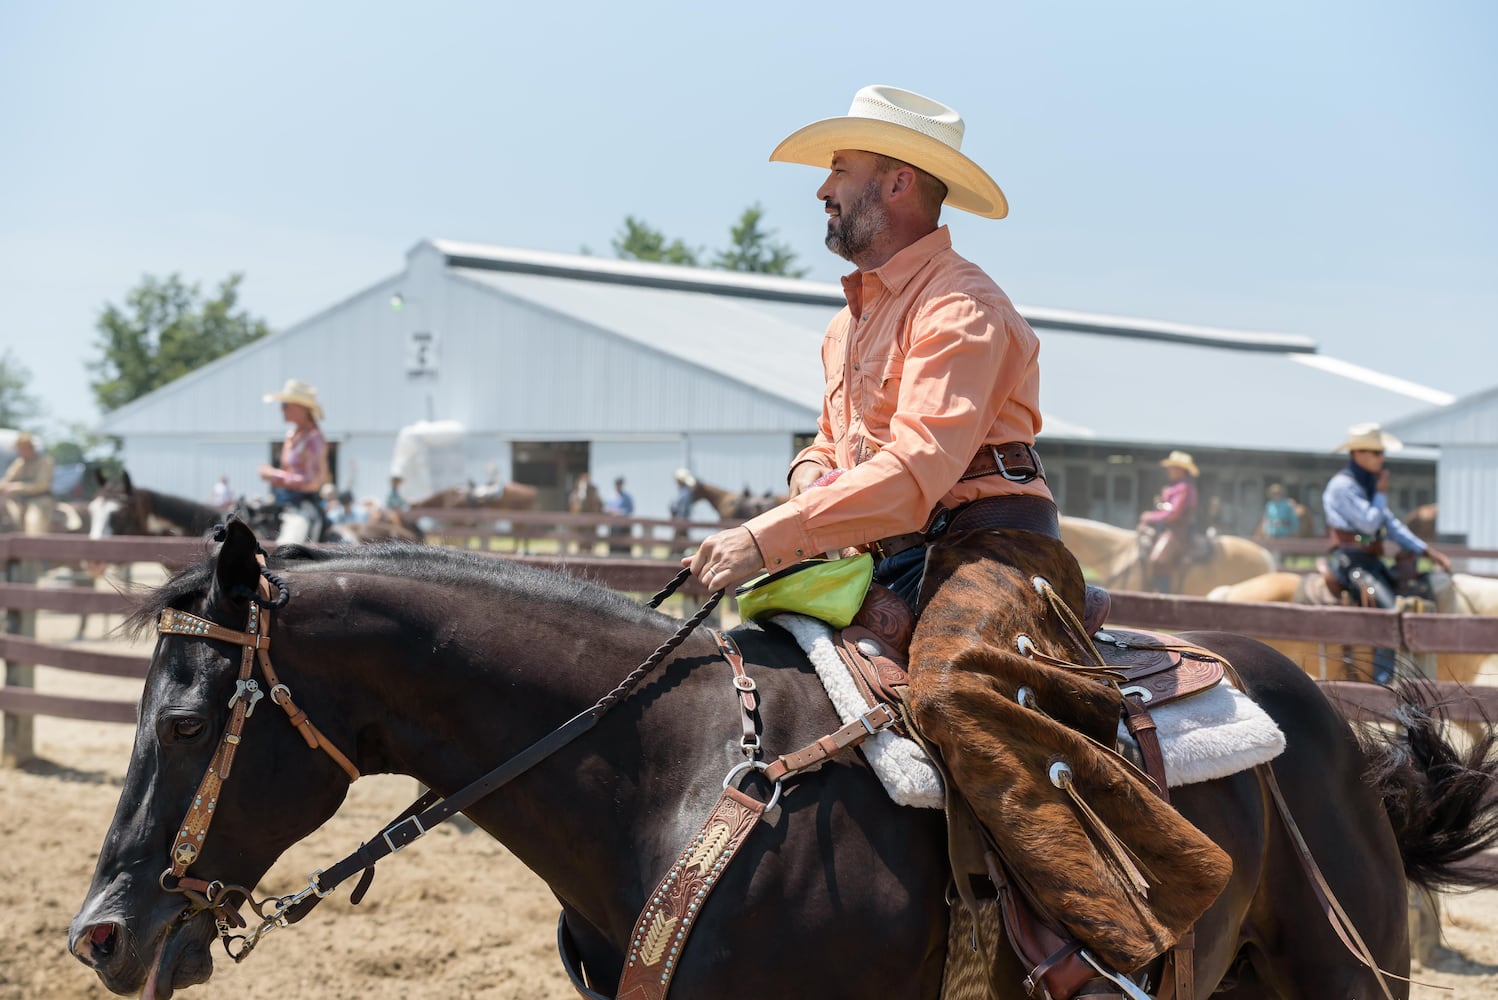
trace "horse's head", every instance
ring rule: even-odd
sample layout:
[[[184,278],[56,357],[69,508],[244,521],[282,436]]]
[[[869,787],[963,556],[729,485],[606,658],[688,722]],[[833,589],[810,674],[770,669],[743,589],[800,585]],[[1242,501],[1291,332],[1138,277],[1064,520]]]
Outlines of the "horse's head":
[[[96,472],[98,491],[89,504],[89,535],[93,540],[112,535],[145,534],[145,529],[137,512],[136,497],[128,472],[122,472],[118,480],[107,479],[102,472]]]
[[[349,779],[329,757],[311,748],[282,714],[280,691],[270,690],[263,664],[252,659],[248,668],[257,688],[240,683],[249,651],[236,637],[179,633],[163,621],[140,701],[136,736],[117,811],[106,836],[86,899],[70,926],[69,947],[116,994],[140,991],[150,1000],[165,1000],[174,990],[207,980],[213,970],[209,947],[215,934],[215,912],[204,896],[238,905],[245,894],[218,895],[217,884],[252,888],[281,852],[322,824],[344,799]],[[174,610],[188,613],[186,628],[213,626],[238,634],[267,631],[250,624],[262,579],[256,540],[248,528],[231,519],[216,554],[174,576],[137,611],[131,622],[139,628]],[[302,672],[294,676],[282,664],[281,679],[295,688]]]

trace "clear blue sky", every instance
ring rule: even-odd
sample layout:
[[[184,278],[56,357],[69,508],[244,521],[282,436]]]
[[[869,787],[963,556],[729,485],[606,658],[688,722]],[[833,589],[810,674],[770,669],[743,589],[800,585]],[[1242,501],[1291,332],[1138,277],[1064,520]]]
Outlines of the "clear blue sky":
[[[177,272],[210,288],[231,271],[244,271],[243,304],[281,329],[402,267],[404,251],[426,236],[606,255],[626,213],[697,246],[720,247],[741,210],[755,201],[817,279],[833,280],[845,267],[822,247],[816,169],[766,162],[773,144],[802,123],[844,113],[856,88],[874,82],[908,87],[954,105],[969,123],[964,149],[1003,185],[1013,208],[1001,223],[948,212],[959,251],[985,265],[1018,303],[1313,336],[1328,353],[1461,395],[1498,384],[1498,3],[1024,3],[572,3],[185,3],[0,3],[0,289],[9,308],[0,339],[27,368],[53,422],[94,420],[84,361],[95,356],[96,315],[145,275]]]

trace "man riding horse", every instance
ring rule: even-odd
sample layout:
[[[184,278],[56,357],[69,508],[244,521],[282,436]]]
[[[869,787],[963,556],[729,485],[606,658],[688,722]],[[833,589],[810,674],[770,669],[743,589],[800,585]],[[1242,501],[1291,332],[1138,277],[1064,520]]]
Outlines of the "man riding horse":
[[[826,384],[816,439],[790,464],[790,500],[742,525],[711,535],[685,563],[713,591],[830,551],[861,547],[876,557],[875,579],[923,614],[911,647],[909,700],[918,723],[993,838],[1012,845],[1016,826],[1032,841],[1067,825],[1067,837],[1082,825],[1066,805],[1066,816],[1007,815],[994,788],[1056,793],[1035,755],[991,745],[1007,736],[995,722],[1014,707],[990,676],[977,672],[958,638],[922,632],[940,602],[974,598],[944,591],[934,567],[999,558],[1055,583],[1078,619],[1082,613],[1082,574],[1059,540],[1057,509],[1033,443],[1040,428],[1038,339],[1003,291],[976,265],[957,255],[939,216],[943,204],[987,218],[1004,218],[1008,204],[997,183],[959,149],[965,124],[954,110],[919,94],[873,85],[857,92],[848,116],[815,122],[781,141],[770,159],[831,169],[817,193],[828,214],[826,245],[857,266],[842,282],[848,306],[830,322],[822,347]],[[1219,865],[1189,890],[1178,885],[1112,906],[1084,907],[1053,915],[1115,967],[1131,969],[1176,942],[1228,877]],[[1205,869],[1212,845],[1167,805],[1150,814],[1156,836]],[[1129,895],[1111,883],[1077,886],[1100,901]],[[1122,924],[1109,922],[1121,911],[1132,914]],[[1119,787],[1138,779],[1119,771]],[[993,556],[995,536],[1007,556]]]
[[[1384,464],[1386,452],[1401,448],[1403,444],[1373,422],[1350,427],[1346,440],[1334,450],[1349,452],[1348,465],[1329,480],[1322,499],[1332,547],[1328,562],[1339,586],[1361,604],[1387,609],[1395,606],[1398,585],[1383,559],[1383,543],[1387,537],[1413,556],[1424,555],[1443,570],[1450,572],[1449,558],[1414,535],[1389,509],[1387,495],[1389,473]],[[1394,676],[1394,650],[1378,647],[1374,652],[1374,680],[1384,684]]]

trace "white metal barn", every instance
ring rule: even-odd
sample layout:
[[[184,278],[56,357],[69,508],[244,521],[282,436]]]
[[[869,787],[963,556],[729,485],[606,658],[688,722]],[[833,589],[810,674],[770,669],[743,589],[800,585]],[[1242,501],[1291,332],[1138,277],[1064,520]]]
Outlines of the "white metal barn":
[[[1437,479],[1440,502],[1437,529],[1443,535],[1465,535],[1468,546],[1475,548],[1498,549],[1498,387],[1469,395],[1443,407],[1439,407],[1390,423],[1387,429],[1408,444],[1438,448]],[[1487,563],[1478,571],[1487,572],[1495,567]]]
[[[384,497],[397,431],[418,420],[454,420],[464,426],[468,476],[476,482],[517,480],[541,487],[543,506],[558,508],[575,475],[588,470],[605,496],[614,477],[625,477],[640,516],[666,516],[677,467],[724,488],[778,491],[800,439],[814,432],[821,394],[820,343],[826,323],[844,303],[836,284],[431,240],[413,247],[404,270],[296,325],[256,342],[109,414],[101,429],[122,439],[126,466],[138,485],[200,499],[224,473],[238,494],[260,493],[256,471],[285,431],[276,406],[261,401],[291,376],[318,386],[339,487],[363,496]],[[1020,306],[1042,339],[1044,449],[1052,485],[1067,513],[1129,523],[1163,477],[1155,462],[1173,447],[1193,449],[1207,482],[1246,514],[1261,508],[1263,487],[1298,457],[1306,494],[1315,491],[1338,462],[1329,452],[1348,424],[1372,418],[1386,422],[1452,400],[1448,394],[1325,356],[1307,337],[1240,332]]]

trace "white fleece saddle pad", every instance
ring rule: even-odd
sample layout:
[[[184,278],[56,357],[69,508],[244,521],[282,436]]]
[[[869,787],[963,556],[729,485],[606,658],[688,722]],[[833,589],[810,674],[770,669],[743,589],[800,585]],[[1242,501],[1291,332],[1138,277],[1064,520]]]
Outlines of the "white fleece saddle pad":
[[[1177,787],[1227,776],[1273,760],[1285,747],[1285,736],[1268,714],[1241,691],[1224,681],[1208,691],[1152,710],[1162,751],[1168,787]],[[861,744],[865,757],[895,803],[920,808],[943,808],[944,796],[939,773],[915,742],[887,729]],[[791,634],[806,653],[843,724],[852,721],[868,711],[844,663],[834,648],[832,628],[820,620],[789,613],[775,616],[771,621]],[[1120,724],[1120,740],[1133,742],[1124,727]]]

